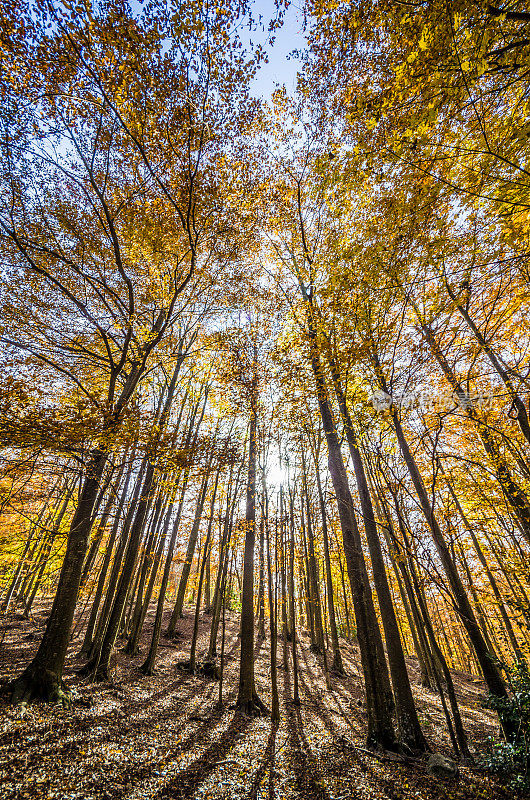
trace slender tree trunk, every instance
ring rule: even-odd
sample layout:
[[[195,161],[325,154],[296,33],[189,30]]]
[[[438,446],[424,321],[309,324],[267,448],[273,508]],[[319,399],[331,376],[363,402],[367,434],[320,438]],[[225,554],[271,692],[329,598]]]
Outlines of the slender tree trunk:
[[[142,672],[147,675],[152,675],[154,672],[159,641],[163,618],[164,605],[176,541],[183,510],[185,498],[189,477],[189,471],[188,469],[184,478],[177,512],[166,556],[163,575],[159,591],[157,606],[150,647],[148,655],[141,668]]]
[[[315,627],[314,608],[314,603],[312,593],[312,585],[306,535],[304,507],[302,495],[300,509],[300,519],[302,538],[303,550],[304,578],[305,592],[306,614],[308,623],[307,627],[310,633],[311,648],[318,651],[318,646]]]
[[[151,499],[154,486],[154,466],[150,461],[147,467],[141,494],[138,503],[134,520],[125,552],[122,569],[104,637],[100,648],[86,669],[95,681],[110,680],[110,662],[125,606],[130,583],[136,563],[149,500]]]
[[[509,373],[502,365],[490,344],[486,340],[480,331],[470,314],[467,305],[458,301],[456,296],[452,291],[448,283],[446,282],[447,291],[453,302],[454,307],[460,314],[473,334],[481,349],[486,355],[507,389],[512,402],[512,406],[516,411],[516,418],[521,431],[526,440],[530,445],[530,423],[527,410],[524,402],[518,393],[514,385]]]
[[[321,604],[319,586],[319,578],[314,546],[314,539],[312,527],[311,510],[309,500],[306,469],[304,458],[302,452],[302,466],[304,485],[306,512],[308,557],[309,571],[309,580],[311,587],[311,600],[313,608],[313,616],[315,632],[315,645],[313,648],[316,652],[323,653],[325,652],[323,625]]]
[[[131,581],[136,563],[148,508],[154,495],[155,487],[155,466],[154,461],[158,444],[165,429],[171,408],[178,376],[183,359],[180,353],[167,391],[167,395],[158,420],[157,438],[152,451],[149,455],[142,490],[139,498],[124,557],[122,569],[104,638],[101,647],[91,660],[86,669],[92,676],[94,680],[108,680],[110,675],[110,661],[125,607]],[[162,404],[162,395],[159,402],[159,409]],[[159,416],[157,412],[155,419]]]
[[[254,558],[255,536],[256,494],[257,430],[258,398],[258,389],[257,376],[254,374],[251,392],[248,468],[246,495],[245,536],[243,571],[243,585],[241,601],[241,648],[238,696],[236,704],[239,709],[250,716],[262,714],[267,710],[256,693],[254,674]],[[256,351],[253,358],[256,362]]]
[[[291,644],[293,667],[293,703],[300,706],[298,671],[298,663],[296,625],[295,581],[294,576],[295,550],[295,537],[294,498],[290,486],[289,489],[289,528],[290,532],[289,551],[289,594],[291,599],[290,610]]]
[[[25,605],[24,612],[25,616],[28,616],[37,593],[40,587],[49,556],[70,502],[74,489],[73,485],[66,493],[62,506],[54,523],[52,530],[49,534],[45,549],[41,557],[41,563],[33,585],[31,593]]]
[[[80,584],[80,589],[83,589],[87,581],[101,544],[112,509],[116,500],[116,495],[119,489],[125,465],[125,460],[124,460],[115,481],[115,488],[110,487],[108,499],[100,519],[96,533],[93,538],[91,545],[84,564]]]
[[[164,537],[163,533],[159,536],[158,524],[162,522],[161,512],[166,500],[160,492],[156,505],[155,511],[148,525],[145,541],[137,566],[135,583],[131,585],[127,607],[122,624],[122,631],[128,633],[127,643],[123,649],[128,655],[135,655],[137,651],[138,640],[143,622],[142,612],[144,607],[144,595],[145,585]]]
[[[107,543],[104,560],[100,573],[90,616],[85,633],[80,655],[89,655],[93,642],[98,612],[103,594],[107,574],[110,564],[114,545],[117,535],[122,513],[127,498],[129,485],[132,473],[132,469],[129,469],[120,497],[116,511],[113,525],[109,539]],[[136,446],[132,452],[131,465],[134,461],[134,457],[136,450]],[[119,546],[115,554],[115,559],[118,558]]]
[[[378,500],[374,493],[374,498],[379,506],[379,515],[384,522],[380,523],[386,539],[387,545],[398,582],[414,645],[415,652],[420,666],[421,684],[426,688],[431,688],[433,677],[428,646],[424,633],[420,613],[417,606],[413,588],[404,561],[401,557],[397,546],[397,542],[389,512],[382,498]]]
[[[373,577],[381,613],[396,708],[399,741],[402,747],[415,751],[423,752],[429,749],[421,729],[408,676],[397,620],[388,581],[367,478],[361,454],[336,365],[331,355],[328,356],[336,394],[345,430],[354,469],[361,507],[365,532],[372,564]]]
[[[223,684],[224,674],[225,652],[226,630],[226,574],[222,586],[221,600],[222,610],[222,622],[221,645],[219,676],[218,705],[221,709],[223,705]]]
[[[61,481],[59,479],[56,483],[44,502],[35,522],[31,527],[25,543],[24,548],[3,601],[1,610],[4,614],[8,612],[11,602],[18,590],[19,583],[24,573],[24,571],[28,569],[35,551],[35,544],[39,542],[42,537],[38,535],[42,532],[41,522],[49,508],[51,498]]]
[[[234,484],[233,496],[231,490],[233,465],[231,465],[227,488],[226,505],[226,512],[224,517],[219,546],[219,561],[214,594],[212,619],[207,660],[213,662],[217,654],[216,646],[221,609],[221,590],[228,567],[228,559],[229,549],[232,533],[234,512],[239,491],[239,485],[240,473],[243,461],[241,463]]]
[[[438,664],[441,668],[445,681],[453,718],[456,741],[456,752],[464,758],[468,760],[473,760],[468,748],[467,737],[463,725],[457,700],[452,677],[445,658],[436,637],[426,602],[418,586],[415,571],[412,569],[412,574],[416,592],[426,631],[429,638],[431,647]],[[441,697],[443,697],[443,691],[441,686],[439,686],[439,692]]]
[[[139,641],[143,630],[145,619],[147,615],[160,565],[166,544],[169,526],[173,512],[173,503],[170,503],[165,515],[163,528],[151,568],[150,575],[145,595],[136,624],[132,630],[128,646],[128,652],[135,654],[139,652]]]
[[[279,502],[280,508],[279,519],[276,517],[276,551],[280,557],[280,576],[281,598],[282,639],[283,668],[286,674],[289,667],[287,643],[289,638],[287,608],[287,587],[286,564],[285,539],[285,518],[283,496],[283,488],[280,484]]]
[[[424,337],[448,382],[452,387],[461,405],[468,417],[475,425],[485,451],[490,459],[502,490],[527,541],[530,545],[530,503],[527,496],[514,480],[508,465],[500,452],[498,445],[489,428],[477,412],[469,395],[463,388],[440,348],[431,329],[422,319],[419,311],[415,308]]]
[[[190,535],[186,560],[181,575],[175,605],[168,626],[166,634],[170,638],[175,635],[177,622],[181,615],[184,595],[189,573],[202,513],[201,496],[200,492],[195,518]],[[210,388],[207,386],[200,416],[196,426],[195,421],[201,400],[201,396],[197,401],[191,415],[186,438],[185,447],[193,452],[195,449],[206,408]],[[187,467],[183,488],[187,487],[191,467]],[[203,481],[204,496],[208,478],[208,473]],[[204,502],[204,497],[202,497],[202,505]],[[185,577],[183,582],[183,574]]]
[[[195,674],[196,664],[196,648],[198,632],[203,581],[205,572],[206,563],[209,556],[211,536],[213,527],[213,512],[220,472],[220,470],[217,470],[210,506],[210,514],[205,543],[204,548],[204,555],[202,561],[199,578],[195,611],[194,625],[190,650],[190,672]]]
[[[325,504],[319,471],[318,464],[315,460],[315,469],[317,488],[322,521],[322,528],[324,549],[325,569],[327,592],[327,601],[330,627],[330,631],[333,654],[332,670],[341,675],[345,675],[340,649],[336,619],[331,563],[329,541],[329,536]]]
[[[265,534],[267,550],[267,577],[269,604],[270,650],[271,686],[271,721],[274,723],[280,720],[277,671],[277,606],[275,596],[275,591],[276,581],[273,588],[270,542],[268,520],[266,520],[265,527]]]
[[[503,623],[504,627],[509,639],[512,648],[517,659],[524,662],[525,658],[521,650],[509,618],[507,614],[503,599],[496,580],[490,568],[487,560],[480,544],[465,514],[450,482],[447,482],[449,490],[458,512],[470,537],[479,561],[487,577],[495,597]],[[474,585],[471,579],[470,586]],[[463,552],[461,556],[465,559]]]
[[[168,631],[172,630],[176,625],[176,621],[182,617],[182,613],[185,595],[197,542],[198,536],[208,485],[209,473],[207,472],[203,478],[198,497],[194,519],[188,540],[187,550],[180,577],[176,600],[169,625]]]
[[[258,617],[258,629],[257,636],[261,639],[265,639],[265,598],[264,575],[264,539],[265,517],[264,509],[262,509],[260,520],[259,551],[259,568],[258,591],[257,609]],[[263,490],[262,495],[266,494]]]
[[[338,504],[344,547],[356,618],[358,639],[365,683],[368,731],[367,744],[372,747],[395,748],[396,742],[391,713],[392,697],[387,665],[362,549],[362,544],[337,432],[332,414],[325,380],[320,361],[311,297],[302,286],[302,290],[307,310],[311,364],[316,384],[319,408],[328,449],[328,465]]]
[[[143,484],[148,463],[146,455],[140,465],[136,478],[134,491],[124,520],[118,545],[116,549],[104,600],[91,645],[87,652],[88,662],[81,670],[80,674],[87,674],[93,661],[98,659],[107,628],[118,584],[123,557],[126,550],[134,518]],[[115,526],[119,525],[119,519],[115,521]]]
[[[342,561],[342,559],[339,552],[338,557],[339,568],[341,575],[341,581],[343,596],[344,611],[344,615],[346,622],[346,628],[348,641],[352,641],[352,634],[350,622],[350,617],[348,600],[347,595],[344,571],[344,567]]]
[[[391,417],[398,443],[425,517],[431,531],[436,548],[452,591],[456,607],[476,653],[486,683],[490,692],[497,697],[505,699],[508,695],[499,670],[488,648],[474,614],[463,584],[433,510],[426,488],[407,441],[396,409],[392,406]],[[514,733],[513,726],[505,717],[501,722],[505,734],[509,737]],[[376,356],[376,365],[382,389],[387,392],[388,388]]]

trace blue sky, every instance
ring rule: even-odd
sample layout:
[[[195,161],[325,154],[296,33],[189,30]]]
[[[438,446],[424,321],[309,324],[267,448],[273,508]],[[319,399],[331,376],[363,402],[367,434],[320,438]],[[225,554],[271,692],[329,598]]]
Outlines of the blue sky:
[[[276,84],[285,84],[289,94],[294,90],[298,62],[295,58],[288,59],[289,53],[296,49],[303,49],[305,45],[305,38],[302,31],[303,25],[303,18],[300,5],[292,3],[287,10],[282,28],[277,31],[274,46],[269,52],[269,63],[263,66],[252,85],[252,92],[265,98],[269,97],[276,87]],[[256,0],[253,6],[253,12],[255,16],[262,15],[265,27],[269,20],[274,17],[276,12],[273,0]],[[250,36],[253,42],[264,41],[266,34],[257,32]]]

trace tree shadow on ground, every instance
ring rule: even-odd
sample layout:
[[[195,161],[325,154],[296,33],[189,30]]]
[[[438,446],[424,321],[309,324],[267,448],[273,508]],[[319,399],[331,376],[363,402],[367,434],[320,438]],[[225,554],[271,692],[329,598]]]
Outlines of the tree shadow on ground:
[[[328,771],[344,778],[346,772],[351,771],[352,777],[356,772],[361,774],[371,788],[377,790],[378,794],[393,798],[401,797],[403,782],[403,764],[381,764],[380,759],[385,759],[385,755],[374,751],[372,756],[363,748],[361,752],[358,746],[343,734],[329,710],[323,704],[318,693],[318,686],[311,687],[303,673],[299,674],[300,686],[308,700],[312,711],[321,721],[332,737],[331,746],[327,755]],[[421,762],[416,765],[408,763],[407,771],[408,779],[416,788],[419,795],[434,800],[472,800],[484,792],[484,786],[472,775],[466,775],[466,783],[461,780],[457,783],[453,781],[446,783],[428,774]],[[340,714],[353,731],[358,734],[333,690],[332,696]],[[316,685],[316,679],[305,659],[309,679]],[[353,798],[357,796],[353,785],[348,785],[349,797]],[[499,787],[495,788],[499,797]],[[392,775],[390,770],[395,771]]]
[[[300,708],[293,705],[291,700],[292,696],[290,674],[288,670],[284,672],[284,698],[287,715],[287,728],[290,750],[288,755],[290,762],[290,767],[294,780],[296,788],[304,800],[331,800],[331,796],[326,789],[313,753],[310,746],[305,733]]]
[[[213,728],[222,721],[222,711],[217,707],[213,707],[200,719],[200,723],[195,731],[191,732],[186,738],[179,741],[174,748],[169,749],[164,752],[164,761],[166,764],[170,762],[178,756],[199,745],[211,734]],[[133,782],[144,780],[151,776],[153,769],[153,764],[146,764],[131,769],[127,767],[127,776],[129,780]],[[235,697],[235,690],[230,693],[227,699],[233,701]],[[170,796],[180,797],[180,795],[168,795]],[[153,722],[158,721],[154,718]],[[222,734],[221,738],[226,734]]]
[[[147,700],[137,704],[133,703],[126,705],[124,711],[127,716],[127,721],[122,724],[120,729],[122,739],[124,734],[129,736],[138,735],[144,731],[152,728],[154,724],[162,724],[169,720],[173,720],[179,713],[179,707],[183,705],[192,697],[197,694],[197,686],[192,687],[185,693],[177,694],[175,690],[183,683],[176,682],[169,687],[150,696]],[[104,713],[75,720],[75,732],[71,733],[77,739],[80,734],[97,728],[101,728],[100,734],[91,737],[91,743],[101,745],[116,739],[116,718],[113,714],[113,708]],[[47,741],[51,744],[52,740],[57,743],[54,747],[54,752],[57,757],[69,754],[72,748],[72,742],[69,737],[61,741],[64,732],[71,732],[72,726],[72,720],[69,716],[66,720],[55,720],[53,728],[53,738],[48,734]],[[148,714],[140,719],[134,719],[132,715],[140,709],[147,709],[172,693],[175,698],[170,708],[159,710],[150,709]],[[19,761],[22,765],[25,755],[16,753],[14,747],[10,758]],[[0,745],[11,743],[12,736],[6,732],[4,736],[0,738]]]
[[[277,722],[271,722],[271,727],[265,752],[264,757],[253,779],[250,791],[246,796],[246,800],[256,800],[261,783],[264,776],[269,771],[268,791],[270,800],[274,800],[275,796],[274,787],[274,773],[275,755],[276,739],[279,723]]]
[[[217,740],[212,743],[202,754],[174,777],[156,796],[160,800],[182,800],[192,797],[201,783],[216,769],[219,761],[226,757],[234,745],[238,736],[245,731],[251,722],[251,719],[237,713],[233,717],[228,727]]]

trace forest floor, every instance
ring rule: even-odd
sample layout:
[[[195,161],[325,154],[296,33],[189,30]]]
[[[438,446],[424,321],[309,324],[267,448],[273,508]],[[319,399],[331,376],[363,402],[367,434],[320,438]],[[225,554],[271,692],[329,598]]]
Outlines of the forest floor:
[[[387,754],[372,753],[364,748],[365,716],[358,649],[345,641],[341,641],[347,677],[332,676],[332,690],[327,692],[320,661],[311,653],[307,637],[300,637],[300,708],[294,707],[290,702],[292,674],[282,669],[282,642],[277,643],[282,722],[273,726],[269,717],[247,719],[234,711],[239,663],[238,614],[227,615],[223,709],[218,709],[218,682],[177,671],[176,663],[188,657],[192,625],[191,611],[186,611],[177,641],[161,640],[156,675],[147,678],[137,670],[145,657],[153,616],[150,611],[143,640],[143,654],[131,659],[119,651],[115,658],[113,683],[91,684],[75,674],[80,639],[73,640],[64,677],[74,693],[72,709],[38,704],[16,709],[0,702],[0,798],[34,798],[40,800],[111,800],[236,798],[290,800],[365,800],[370,797],[393,800],[470,800],[514,797],[482,770],[461,765],[459,779],[440,779],[426,773],[426,759],[407,762]],[[47,608],[37,606],[29,621],[14,613],[0,622],[0,674],[3,679],[14,677],[34,654],[46,619]],[[485,751],[488,737],[499,733],[494,716],[481,708],[482,683],[468,674],[453,673],[472,750]],[[452,756],[438,695],[421,687],[415,658],[407,659],[422,724],[432,750]],[[261,698],[270,706],[270,653],[268,639],[256,642],[256,682]],[[201,616],[199,651],[206,646],[211,617]]]

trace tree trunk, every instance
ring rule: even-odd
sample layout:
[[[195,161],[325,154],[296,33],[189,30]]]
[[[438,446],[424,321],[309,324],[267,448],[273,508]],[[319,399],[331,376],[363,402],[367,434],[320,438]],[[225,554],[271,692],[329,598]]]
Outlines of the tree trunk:
[[[183,481],[178,509],[166,555],[164,570],[160,587],[154,624],[149,653],[141,668],[142,672],[147,675],[152,675],[154,671],[163,616],[164,604],[174,551],[179,527],[182,514],[189,476],[189,470],[188,470]]]
[[[172,630],[176,624],[176,621],[181,618],[186,590],[198,537],[199,530],[208,486],[209,473],[207,472],[203,478],[197,501],[194,519],[188,540],[187,550],[180,577],[176,600],[169,625],[168,631]]]
[[[291,644],[293,667],[293,705],[300,705],[299,691],[298,668],[297,640],[296,633],[296,614],[295,591],[294,569],[295,557],[295,540],[294,497],[289,485],[289,523],[290,535],[289,558],[289,594],[291,599],[290,610]]]
[[[315,459],[315,469],[317,488],[322,521],[322,528],[324,549],[325,571],[327,590],[327,601],[331,639],[333,654],[332,670],[341,675],[345,674],[340,650],[336,618],[330,553],[329,540],[326,511],[319,470],[317,461]]]
[[[463,389],[454,372],[441,350],[431,329],[421,318],[417,309],[416,311],[424,337],[448,382],[452,387],[461,405],[468,417],[475,424],[484,449],[491,461],[501,488],[528,543],[530,544],[530,504],[526,495],[514,480],[508,465],[500,453],[498,445],[489,428],[478,414],[467,392]]]
[[[211,536],[213,527],[213,512],[220,473],[217,469],[216,477],[210,504],[210,514],[205,543],[204,548],[204,555],[202,561],[199,578],[195,611],[194,625],[190,650],[190,672],[194,674],[196,666],[196,648],[198,632],[200,611],[203,581],[205,572],[206,563],[209,556]]]
[[[99,487],[107,459],[107,453],[100,450],[94,450],[91,455],[83,485],[70,527],[65,555],[54,600],[43,638],[35,656],[25,669],[21,676],[11,684],[11,699],[13,703],[28,702],[34,699],[69,701],[62,679],[62,674],[74,616],[83,564],[88,545],[92,520],[92,512],[99,491]]]
[[[352,421],[335,362],[330,354],[329,359],[335,390],[345,430],[354,469],[361,506],[364,527],[372,564],[373,577],[381,613],[396,707],[399,743],[407,750],[423,752],[429,749],[421,729],[413,697],[405,661],[395,610],[393,605],[367,479],[362,457],[358,445]]]
[[[267,551],[267,575],[269,606],[270,648],[271,690],[271,721],[274,723],[280,720],[279,702],[277,672],[277,605],[275,597],[276,587],[276,580],[273,588],[269,527],[267,519],[265,526],[265,531]]]
[[[41,539],[40,535],[42,531],[41,522],[49,507],[50,501],[56,489],[61,481],[58,480],[49,494],[40,511],[35,522],[31,527],[25,543],[23,551],[13,575],[11,582],[7,590],[1,609],[2,613],[7,613],[13,598],[17,593],[19,584],[25,571],[31,563],[35,550],[35,546]]]
[[[125,460],[124,460],[116,478],[114,487],[109,487],[109,495],[98,525],[96,533],[93,538],[91,545],[84,564],[80,584],[82,590],[86,583],[95,560],[112,510],[121,481],[125,465]]]
[[[234,484],[234,492],[232,497],[231,492],[233,464],[231,465],[229,478],[227,487],[226,508],[219,544],[219,560],[212,609],[212,619],[207,659],[213,661],[217,654],[216,648],[217,636],[221,610],[221,591],[228,567],[229,548],[232,534],[234,512],[239,490],[239,480],[243,462],[241,462]]]
[[[516,412],[516,418],[521,431],[526,440],[530,445],[530,424],[528,415],[525,404],[516,389],[511,379],[509,372],[504,368],[495,353],[482,334],[472,318],[466,305],[457,301],[456,296],[451,290],[448,283],[446,282],[448,293],[453,302],[454,306],[468,325],[480,347],[486,355],[507,389],[512,403],[512,407]]]
[[[362,548],[361,538],[355,517],[355,512],[337,432],[332,414],[324,376],[320,361],[311,297],[301,286],[307,312],[311,364],[316,384],[319,409],[328,448],[328,465],[338,504],[344,547],[356,618],[358,639],[365,683],[368,731],[367,744],[371,747],[396,748],[396,742],[391,713],[392,705],[392,696],[387,666]]]
[[[32,605],[41,583],[47,563],[48,558],[50,554],[55,540],[68,507],[72,494],[74,490],[74,486],[67,490],[63,503],[56,519],[53,525],[52,531],[48,535],[48,539],[44,551],[41,555],[41,563],[33,585],[31,593],[25,605],[24,612],[25,616],[29,615]]]
[[[256,693],[254,674],[254,568],[256,485],[257,437],[258,391],[257,376],[255,375],[252,383],[251,398],[248,462],[248,472],[246,492],[245,537],[243,572],[243,584],[241,600],[241,642],[239,684],[236,706],[245,714],[251,716],[263,714],[267,710]]]
[[[258,591],[257,607],[258,617],[258,629],[257,636],[261,639],[265,639],[265,605],[264,566],[264,539],[265,517],[265,509],[262,508],[260,519],[259,552],[259,568]],[[265,496],[265,490],[261,493]],[[264,486],[264,477],[263,484]]]
[[[468,597],[430,503],[427,491],[407,442],[395,408],[392,413],[392,419],[399,445],[432,535],[441,561],[455,600],[456,607],[476,653],[486,683],[490,692],[501,699],[507,698],[507,692],[499,670],[494,660],[493,654],[489,651],[474,614]],[[501,723],[506,735],[510,737],[513,732],[513,727],[509,721],[505,719]]]
[[[91,649],[93,644],[93,637],[99,608],[105,584],[106,577],[111,561],[114,545],[117,535],[121,517],[127,497],[129,485],[132,473],[131,469],[129,469],[120,497],[116,511],[113,525],[109,539],[107,543],[103,564],[98,578],[98,582],[90,616],[85,633],[80,655],[89,655]],[[136,450],[135,446],[131,459],[131,464],[133,463]],[[115,559],[118,558],[119,546],[115,554]]]
[[[167,535],[173,511],[173,503],[170,503],[165,515],[163,528],[151,568],[149,580],[138,618],[136,624],[133,628],[128,644],[128,652],[136,655],[139,651],[139,640],[143,630],[145,619],[147,615],[156,580],[159,570],[167,539]]]

